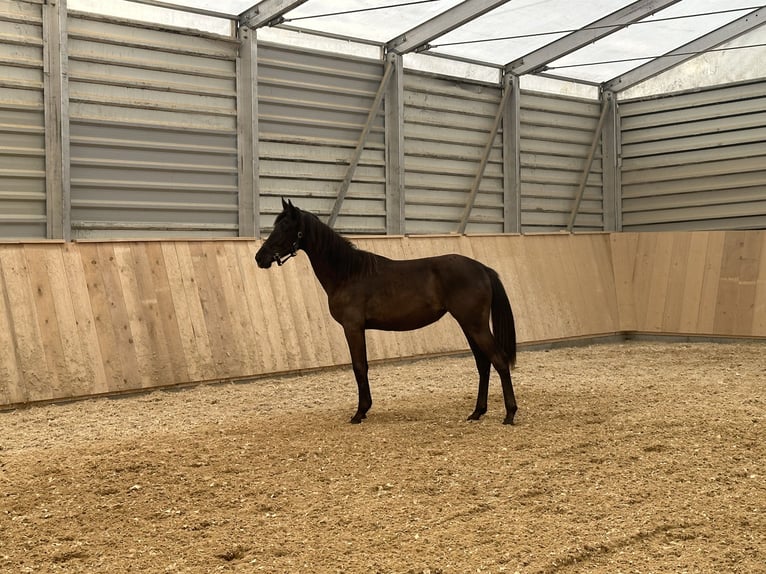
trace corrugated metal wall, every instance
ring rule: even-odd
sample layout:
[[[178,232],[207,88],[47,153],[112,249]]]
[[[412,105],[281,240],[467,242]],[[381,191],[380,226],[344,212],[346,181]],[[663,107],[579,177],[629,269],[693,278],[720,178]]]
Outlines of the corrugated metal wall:
[[[540,93],[522,92],[520,103],[521,195],[521,223],[523,232],[556,231],[566,229],[580,180],[584,171],[589,149],[593,139],[601,110],[598,102]],[[603,230],[603,206],[601,152],[599,147],[592,166],[574,226],[575,231]]]
[[[281,208],[281,197],[292,198],[299,205],[325,219],[330,213],[365,124],[383,74],[383,62],[264,43],[258,43],[258,143],[260,164],[259,185],[262,230],[268,231]],[[335,227],[341,232],[386,234],[386,194],[384,114],[382,107],[372,128]]]
[[[0,238],[45,238],[47,231],[46,202],[45,141],[43,59],[42,3],[11,0],[0,0],[0,228]]]
[[[267,234],[285,196],[325,218],[331,212],[383,76],[384,61],[256,41],[247,71],[256,71],[257,117],[252,159],[247,151],[249,119],[238,118],[238,99],[250,96],[238,82],[240,41],[228,37],[73,12],[66,19],[68,34],[61,38],[66,59],[60,71],[56,66],[59,38],[57,17],[60,5],[31,0],[0,0],[0,238],[45,238],[69,235],[73,238],[227,236],[239,235],[240,219],[252,228],[253,218],[247,211],[250,176],[241,177],[240,163],[253,159],[258,226]],[[765,228],[766,220],[766,82],[762,81],[618,104],[620,172],[608,178],[609,211],[605,210],[604,169],[599,145],[574,226],[575,231],[601,230],[615,225],[614,206],[618,204],[616,227],[628,230]],[[404,227],[387,222],[387,192],[397,196],[399,181],[386,176],[387,153],[401,153],[395,142],[386,142],[385,109],[376,117],[335,227],[346,233],[384,234],[388,228],[413,234],[455,232],[459,226],[502,95],[500,86],[405,70],[400,85],[403,104]],[[470,233],[497,233],[521,223],[522,232],[558,231],[566,228],[601,110],[601,102],[523,91],[513,102],[520,133],[497,133],[466,230]],[[519,179],[515,180],[515,161],[503,157],[505,136],[518,138]],[[58,126],[66,140],[58,151]]]
[[[622,198],[623,230],[650,230],[745,229],[766,228],[766,82],[755,83],[680,94],[642,101],[628,101],[620,103],[622,150]]]
[[[405,70],[404,81],[405,227],[406,233],[441,233],[457,231],[501,98],[499,87],[434,77]],[[503,182],[502,141],[499,134],[495,139],[468,225],[466,232],[502,232],[504,195]]]
[[[118,21],[72,12],[68,21],[69,79],[69,104],[71,147],[71,214],[73,238],[129,236],[235,236],[238,230],[238,188],[236,59],[239,42],[220,37],[161,29],[151,25]]]

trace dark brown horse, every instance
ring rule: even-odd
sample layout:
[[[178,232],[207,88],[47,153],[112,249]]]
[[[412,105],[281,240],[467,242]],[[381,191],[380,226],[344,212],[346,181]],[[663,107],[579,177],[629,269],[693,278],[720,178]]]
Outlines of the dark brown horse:
[[[300,249],[306,251],[316,275],[327,294],[330,312],[343,328],[348,344],[359,394],[358,409],[350,422],[360,423],[372,405],[368,376],[365,329],[397,331],[418,329],[436,321],[448,312],[459,322],[474,355],[479,374],[479,387],[476,407],[468,420],[478,420],[486,412],[490,367],[494,366],[501,380],[506,410],[504,424],[512,424],[517,408],[510,371],[516,357],[516,335],[513,315],[507,295],[497,273],[476,260],[456,254],[409,260],[394,260],[358,249],[315,216],[282,200],[283,210],[276,219],[274,229],[255,256],[258,267],[268,268],[275,262],[280,266]],[[489,326],[492,317],[492,332]]]

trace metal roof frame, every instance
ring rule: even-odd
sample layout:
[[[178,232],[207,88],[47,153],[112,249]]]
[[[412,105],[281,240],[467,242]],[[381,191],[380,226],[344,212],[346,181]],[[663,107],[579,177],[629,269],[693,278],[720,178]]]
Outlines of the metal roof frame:
[[[517,76],[534,75],[586,85],[597,85],[605,90],[620,92],[679,65],[701,53],[715,48],[763,25],[766,14],[766,6],[759,7],[737,19],[607,81],[596,83],[560,74],[552,75],[545,70],[548,64],[676,4],[682,0],[637,0],[564,36],[507,63],[502,68],[504,72]],[[390,52],[401,54],[416,52],[428,52],[430,42],[510,1],[506,0],[465,0],[389,40],[382,45],[383,53]],[[261,0],[237,15],[174,4],[163,0],[129,0],[136,3],[236,21],[239,27],[255,29],[266,26],[280,26],[286,14],[310,0]],[[458,56],[432,53],[440,58],[468,61]],[[370,42],[363,38],[343,37],[353,41]],[[305,30],[308,34],[327,35],[311,30]],[[487,67],[498,68],[497,64],[486,62]],[[475,64],[483,63],[472,58]]]

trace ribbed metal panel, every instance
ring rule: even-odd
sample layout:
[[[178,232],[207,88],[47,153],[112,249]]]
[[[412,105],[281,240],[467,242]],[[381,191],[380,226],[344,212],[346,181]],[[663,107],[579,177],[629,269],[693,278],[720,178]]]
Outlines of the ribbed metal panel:
[[[566,229],[600,115],[600,107],[598,102],[523,91],[521,95],[520,105],[521,193],[521,223],[523,232],[556,231]],[[599,145],[586,185],[583,197],[574,226],[574,231],[603,230],[603,203],[601,154]]]
[[[236,99],[236,66],[237,44],[230,39],[76,13],[71,13],[68,22],[72,237],[163,236],[236,236],[238,225],[238,181]]]
[[[673,95],[649,100],[627,101],[620,104],[622,143],[622,196],[623,230],[672,230],[743,229],[766,228],[766,82],[753,83]]]
[[[45,155],[45,130],[43,96],[43,55],[42,6],[40,2],[27,2],[11,0],[0,0],[0,238],[45,238],[47,233]]]
[[[405,229],[407,233],[447,233],[457,231],[501,98],[499,87],[444,78],[440,78],[405,70],[404,83]],[[503,185],[502,140],[499,134],[495,139],[466,230],[467,233],[503,232]]]
[[[281,197],[290,198],[298,205],[326,219],[332,210],[383,75],[382,62],[265,43],[258,43],[258,67],[259,185],[262,229],[270,231],[275,217],[281,210]],[[374,122],[335,226],[340,232],[382,234],[386,232],[384,114],[382,108]]]

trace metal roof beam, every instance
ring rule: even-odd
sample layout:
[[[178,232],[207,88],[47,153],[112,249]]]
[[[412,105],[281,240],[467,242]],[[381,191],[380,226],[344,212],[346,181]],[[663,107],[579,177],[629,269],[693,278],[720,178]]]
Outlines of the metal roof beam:
[[[464,0],[463,2],[447,10],[391,40],[386,45],[386,51],[402,54],[418,50],[427,46],[430,41],[447,33],[509,1],[510,0]]]
[[[619,92],[653,77],[726,42],[734,39],[764,24],[766,15],[766,7],[762,7],[688,43],[604,83],[603,88],[610,91]]]
[[[284,14],[306,2],[308,0],[262,0],[239,15],[239,26],[253,29],[267,25],[281,18]]]
[[[571,53],[646,17],[679,2],[681,0],[639,0],[583,27],[520,58],[510,62],[505,67],[505,71],[518,75],[543,71],[547,64]]]

